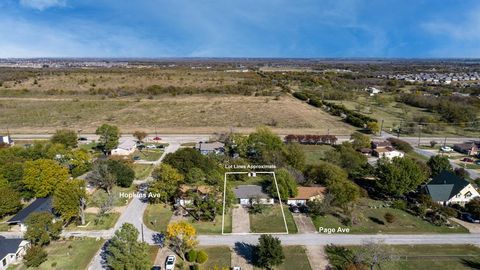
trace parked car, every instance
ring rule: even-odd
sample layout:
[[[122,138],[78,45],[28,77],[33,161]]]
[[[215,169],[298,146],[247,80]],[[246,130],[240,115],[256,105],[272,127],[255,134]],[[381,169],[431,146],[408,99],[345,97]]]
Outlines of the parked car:
[[[467,157],[463,158],[460,160],[463,162],[473,162],[475,161],[471,158]]]
[[[137,149],[141,150],[145,148],[145,145],[143,144],[138,144],[137,147]]]
[[[480,165],[480,160],[476,160],[475,163],[475,164]]]
[[[165,265],[165,269],[168,270],[173,270],[175,268],[176,256],[174,255],[169,255],[166,260]]]
[[[480,220],[476,219],[472,214],[468,213],[462,213],[460,217],[460,219],[471,223],[480,223]]]
[[[148,149],[155,149],[158,147],[156,145],[150,144],[145,147]]]
[[[158,145],[157,144],[156,148],[161,149],[163,149],[165,146],[162,144]]]
[[[242,268],[237,266],[236,266],[231,269],[233,270],[242,270]]]
[[[298,206],[296,205],[292,205],[294,204],[290,205],[290,207],[289,207],[291,212],[296,213],[300,213],[300,210]]]
[[[133,159],[134,160],[136,161],[141,159],[140,156],[134,156]]]
[[[86,141],[89,140],[85,137],[80,137],[79,136],[78,141]]]
[[[447,146],[442,146],[440,149],[440,151],[445,152],[453,152],[453,149],[451,147]]]
[[[161,270],[161,266],[155,265],[153,266],[152,266],[151,270]]]

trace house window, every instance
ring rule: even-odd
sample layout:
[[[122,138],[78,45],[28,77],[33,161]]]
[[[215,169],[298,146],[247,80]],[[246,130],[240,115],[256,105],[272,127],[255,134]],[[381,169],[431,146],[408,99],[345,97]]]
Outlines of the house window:
[[[6,260],[5,257],[2,261],[3,266],[6,266]]]
[[[469,190],[465,195],[465,198],[468,198],[472,196],[472,194]]]

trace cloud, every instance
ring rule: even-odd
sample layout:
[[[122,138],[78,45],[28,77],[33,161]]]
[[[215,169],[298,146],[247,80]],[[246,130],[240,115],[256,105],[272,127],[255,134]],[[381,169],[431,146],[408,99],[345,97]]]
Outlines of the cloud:
[[[41,11],[49,8],[56,7],[64,7],[66,4],[66,0],[20,0],[20,4],[24,7],[40,10]]]

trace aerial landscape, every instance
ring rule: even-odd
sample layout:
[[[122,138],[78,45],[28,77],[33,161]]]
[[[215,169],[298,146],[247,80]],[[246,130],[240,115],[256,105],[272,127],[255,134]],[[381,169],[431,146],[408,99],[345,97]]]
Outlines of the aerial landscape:
[[[0,223],[0,270],[46,269],[197,270],[418,270],[455,270],[480,269],[480,65],[479,4],[475,1],[350,1],[244,1],[240,2],[143,0],[134,2],[53,0],[7,0],[0,3]]]

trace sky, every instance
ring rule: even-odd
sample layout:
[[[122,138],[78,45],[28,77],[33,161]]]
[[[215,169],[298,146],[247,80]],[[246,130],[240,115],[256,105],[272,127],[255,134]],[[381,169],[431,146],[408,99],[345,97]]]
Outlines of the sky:
[[[474,0],[0,0],[0,58],[49,57],[262,57],[307,58],[369,57],[378,58],[480,58],[480,1]]]

